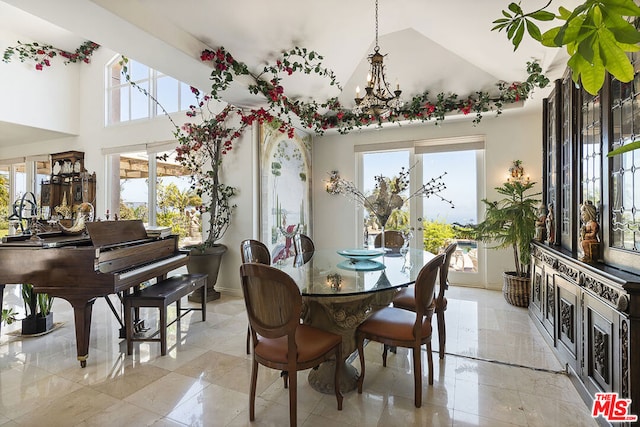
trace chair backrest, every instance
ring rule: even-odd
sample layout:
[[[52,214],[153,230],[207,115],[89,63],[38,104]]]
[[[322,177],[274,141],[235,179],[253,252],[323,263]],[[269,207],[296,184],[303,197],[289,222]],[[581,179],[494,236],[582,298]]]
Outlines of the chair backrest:
[[[267,265],[271,265],[271,258],[269,250],[265,244],[257,240],[247,239],[242,241],[240,245],[240,250],[242,259],[242,263],[259,263]]]
[[[457,248],[457,243],[454,242],[448,245],[444,252],[445,258],[440,270],[439,293],[438,297],[439,299],[443,297],[445,291],[448,287],[448,274],[452,256]]]
[[[404,244],[404,238],[401,232],[396,230],[388,230],[384,232],[385,240],[385,247],[399,250]],[[374,247],[382,247],[382,233],[379,233],[374,240]]]
[[[417,317],[416,322],[416,326],[421,325],[422,319],[428,311],[433,302],[437,276],[445,258],[445,254],[439,254],[422,267],[415,281],[415,291],[416,311]]]
[[[295,331],[300,322],[302,299],[299,288],[289,275],[282,271],[272,267],[257,263],[245,263],[240,266],[241,283],[246,309],[250,324],[254,343],[258,342],[256,335],[267,338],[289,337],[290,350],[295,348]]]
[[[315,250],[315,246],[311,238],[306,235],[298,233],[299,234],[294,235],[294,248],[295,252],[294,265],[297,267],[307,263],[313,256]]]

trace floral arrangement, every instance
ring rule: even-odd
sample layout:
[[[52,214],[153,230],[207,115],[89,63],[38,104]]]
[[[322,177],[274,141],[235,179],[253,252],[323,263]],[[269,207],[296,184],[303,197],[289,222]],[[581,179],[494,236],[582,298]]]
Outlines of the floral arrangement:
[[[331,179],[331,193],[344,195],[365,209],[376,218],[381,228],[384,228],[393,211],[401,208],[408,201],[418,196],[427,198],[435,196],[454,207],[452,201],[444,199],[439,193],[447,188],[443,180],[446,172],[439,176],[431,179],[413,193],[406,195],[409,185],[409,176],[411,168],[407,169],[403,167],[395,177],[388,178],[381,175],[375,177],[376,184],[372,194],[367,196],[356,187],[354,183],[334,175]]]
[[[47,67],[51,66],[51,59],[59,55],[65,58],[64,64],[80,62],[89,63],[91,55],[101,46],[91,41],[87,41],[81,44],[74,53],[68,52],[47,44],[41,44],[36,42],[30,43],[23,43],[19,41],[16,46],[6,48],[3,57],[3,62],[9,63],[14,55],[18,55],[20,62],[24,62],[27,60],[31,60],[35,62],[35,68],[40,71]]]

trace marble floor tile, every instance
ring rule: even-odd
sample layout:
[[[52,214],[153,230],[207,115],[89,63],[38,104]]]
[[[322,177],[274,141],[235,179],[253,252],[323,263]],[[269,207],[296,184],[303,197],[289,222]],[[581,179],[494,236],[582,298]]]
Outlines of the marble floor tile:
[[[21,338],[17,325],[3,326],[0,336],[0,426],[30,425],[91,426],[281,426],[289,423],[289,390],[285,389],[279,371],[261,366],[258,375],[255,422],[249,424],[249,392],[252,357],[245,352],[247,321],[243,299],[224,296],[207,304],[207,321],[202,323],[199,311],[188,314],[168,330],[168,355],[160,356],[159,342],[135,343],[133,355],[126,355],[126,345],[119,337],[118,324],[103,298],[96,299],[94,310],[87,368],[81,369],[77,360],[72,308],[64,299],[54,301],[54,320],[63,324],[55,332],[36,338]],[[382,367],[382,345],[371,341],[365,348],[366,372],[363,393],[344,392],[343,411],[338,411],[335,396],[322,394],[314,390],[307,381],[308,371],[298,372],[298,425],[309,427],[355,426],[547,426],[554,425],[597,426],[586,405],[524,309],[508,305],[500,292],[451,285],[448,293],[446,357],[438,359],[437,323],[434,319],[433,337],[434,385],[428,386],[426,348],[422,350],[423,380],[423,399],[421,409],[414,406],[413,362],[410,351],[402,349],[388,355],[387,367]],[[4,302],[21,310],[20,297],[7,285]],[[152,328],[157,320],[157,310],[145,310],[146,325]],[[357,370],[362,371],[356,354],[350,361]]]

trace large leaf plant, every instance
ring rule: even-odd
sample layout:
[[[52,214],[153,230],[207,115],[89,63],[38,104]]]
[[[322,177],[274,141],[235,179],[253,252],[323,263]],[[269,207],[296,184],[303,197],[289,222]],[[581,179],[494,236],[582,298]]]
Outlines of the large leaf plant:
[[[529,273],[530,255],[530,243],[533,239],[535,234],[535,222],[537,218],[537,207],[541,201],[535,198],[540,194],[531,192],[536,182],[511,180],[494,189],[504,197],[496,201],[482,200],[486,208],[485,219],[475,227],[475,238],[481,241],[494,243],[493,248],[512,248],[514,257],[516,275],[520,277],[527,277]]]
[[[511,2],[507,10],[502,11],[502,17],[494,21],[495,26],[491,30],[505,31],[515,50],[519,47],[526,31],[531,37],[548,47],[561,47],[565,46],[570,57],[567,64],[572,69],[572,79],[576,84],[580,83],[585,90],[594,96],[603,87],[606,71],[622,82],[630,82],[634,77],[634,69],[627,52],[639,51],[640,33],[636,25],[640,10],[633,0],[587,0],[572,11],[560,6],[557,15],[547,10],[553,2],[549,1],[545,6],[532,12],[525,12],[519,3]],[[543,34],[535,21],[555,21],[564,21],[562,25],[550,29]]]

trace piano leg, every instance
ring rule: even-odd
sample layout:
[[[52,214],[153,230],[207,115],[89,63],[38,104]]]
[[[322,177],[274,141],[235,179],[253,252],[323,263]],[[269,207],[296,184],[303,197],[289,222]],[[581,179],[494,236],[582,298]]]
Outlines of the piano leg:
[[[78,297],[76,298],[67,296],[64,297],[72,306],[74,310],[74,315],[76,335],[77,354],[77,358],[80,362],[82,368],[86,368],[86,361],[88,357],[88,353],[90,337],[90,331],[93,305],[96,299],[95,297],[88,300],[84,297]]]

